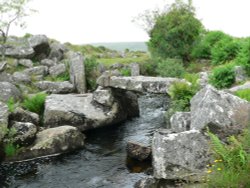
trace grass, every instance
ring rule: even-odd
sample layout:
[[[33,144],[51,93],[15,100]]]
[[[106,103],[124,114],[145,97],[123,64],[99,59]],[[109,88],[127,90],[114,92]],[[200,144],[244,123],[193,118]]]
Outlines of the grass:
[[[244,90],[240,90],[235,93],[235,95],[250,102],[250,89],[242,89]]]
[[[26,109],[30,111],[38,114],[41,115],[43,114],[45,102],[47,95],[48,94],[43,93],[39,93],[31,97],[25,97],[27,98],[23,101],[22,106]]]
[[[10,99],[9,97],[9,101],[8,99],[7,104],[9,112],[14,112],[15,108],[17,107],[18,103],[17,104],[12,96]]]

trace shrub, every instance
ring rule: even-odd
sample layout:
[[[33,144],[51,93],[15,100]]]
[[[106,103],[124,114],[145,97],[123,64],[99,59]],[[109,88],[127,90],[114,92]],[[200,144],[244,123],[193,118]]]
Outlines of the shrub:
[[[131,70],[128,68],[124,68],[120,70],[120,71],[123,77],[124,76],[131,76]]]
[[[89,90],[93,90],[96,89],[96,79],[100,76],[97,69],[98,65],[99,65],[95,58],[86,58],[84,62],[85,66],[85,71],[86,77],[87,87]]]
[[[158,74],[159,75],[165,77],[183,77],[184,73],[185,73],[185,69],[183,65],[181,60],[173,59],[166,59],[164,60],[158,60],[157,64],[157,68],[156,70]]]
[[[235,93],[235,95],[250,102],[250,89],[242,89],[244,90],[240,90]]]
[[[140,72],[142,75],[149,76],[157,76],[157,70],[156,72],[157,64],[151,59],[149,60],[147,60],[142,63],[140,63]]]
[[[5,132],[6,136],[5,134],[4,148],[4,152],[6,155],[6,156],[10,157],[15,155],[16,154],[19,147],[18,145],[14,144],[14,139],[13,139],[17,132],[16,129],[12,128],[11,129],[5,128],[7,129],[1,130],[1,131]]]
[[[31,97],[27,97],[22,104],[23,107],[32,112],[36,113],[40,115],[42,115],[44,110],[45,100],[47,96],[47,94],[43,93],[39,93]]]
[[[15,108],[16,108],[16,104],[13,97],[9,98],[9,100],[7,102],[7,104],[9,112],[14,112]]]
[[[247,38],[245,42],[244,42],[240,51],[238,54],[237,58],[235,60],[236,64],[243,65],[246,70],[248,75],[250,76],[250,38]]]
[[[222,40],[221,40],[215,44],[211,51],[212,63],[213,65],[217,65],[224,64],[224,63],[232,60],[235,59],[240,49],[240,46],[238,42],[232,38],[227,38]]]
[[[217,67],[212,70],[212,73],[209,78],[209,83],[210,83],[214,86],[219,89],[228,88],[234,84],[235,80],[235,73],[233,68],[234,66],[234,64],[230,63],[231,64],[222,65]]]
[[[228,141],[228,145],[224,144],[220,141],[218,137],[210,132],[208,132],[211,142],[210,141],[211,148],[213,152],[214,158],[215,158],[214,163],[208,165],[209,167],[208,172],[207,170],[209,181],[208,185],[211,187],[249,187],[250,185],[249,172],[250,174],[250,157],[249,153],[250,135],[249,130],[245,130],[243,134],[237,137],[233,136],[229,137]]]

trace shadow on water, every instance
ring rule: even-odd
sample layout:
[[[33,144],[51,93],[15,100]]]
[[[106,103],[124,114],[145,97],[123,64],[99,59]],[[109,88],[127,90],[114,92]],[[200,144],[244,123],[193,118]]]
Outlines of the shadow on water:
[[[127,121],[122,124],[86,132],[87,137],[85,147],[84,149],[68,154],[26,162],[15,164],[4,164],[0,166],[0,184],[4,187],[18,187],[23,188],[29,187],[64,188],[62,187],[76,188],[80,187],[87,188],[95,188],[100,187],[115,188],[119,187],[129,188],[133,187],[134,183],[145,176],[151,170],[150,166],[151,162],[140,162],[129,159],[127,159],[126,148],[126,144],[129,140],[145,142],[149,143],[152,137],[154,130],[165,125],[163,115],[166,109],[168,102],[167,96],[157,95],[144,95],[139,98],[140,112],[140,117]]]

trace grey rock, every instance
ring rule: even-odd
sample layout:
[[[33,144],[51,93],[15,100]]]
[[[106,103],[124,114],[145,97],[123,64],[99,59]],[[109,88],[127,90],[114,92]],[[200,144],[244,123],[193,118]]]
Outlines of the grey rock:
[[[211,131],[217,134],[222,138],[227,136],[233,133],[237,134],[241,130],[248,126],[250,119],[250,103],[245,100],[241,99],[238,97],[223,91],[219,91],[211,86],[208,86],[198,92],[191,100],[191,129],[203,130],[207,125]]]
[[[26,122],[13,122],[12,126],[10,127],[13,128],[16,132],[16,134],[15,134],[13,139],[14,143],[20,146],[26,146],[31,144],[35,139],[37,131],[37,127],[34,124]]]
[[[3,72],[5,69],[7,65],[7,62],[5,61],[1,62],[0,63],[0,72]]]
[[[170,118],[171,130],[175,132],[176,132],[176,133],[190,130],[191,118],[191,113],[189,112],[177,112]]]
[[[49,59],[44,59],[42,60],[41,60],[40,64],[45,66],[50,67],[55,66],[57,64],[56,61]]]
[[[112,65],[111,64],[110,69],[116,70],[114,69],[121,69],[125,66],[124,65],[120,63],[116,63]]]
[[[35,53],[35,58],[36,60],[40,60],[44,59],[48,56],[50,51],[49,40],[45,35],[34,35],[30,37],[29,36],[28,41],[30,46],[34,49]]]
[[[235,93],[235,92],[246,89],[250,89],[250,81],[247,82],[242,85],[235,86],[229,89],[229,92]]]
[[[0,142],[1,144],[2,140],[6,133],[6,130],[8,126],[8,119],[9,115],[8,106],[5,104],[1,102],[0,103]]]
[[[11,121],[22,122],[28,122],[38,126],[39,124],[39,115],[35,113],[25,110],[19,107],[15,109],[14,112],[11,113],[10,118]]]
[[[138,92],[159,93],[169,93],[169,90],[172,84],[176,82],[183,82],[187,83],[186,81],[181,79],[176,78],[172,78],[152,77],[141,76],[125,77],[121,77],[105,75],[102,75],[102,76],[98,78],[97,82],[100,86],[105,87],[109,87],[116,88],[133,91]]]
[[[134,188],[158,188],[158,186],[157,186],[159,182],[160,181],[154,178],[155,177],[149,176],[151,177],[147,177],[142,179],[135,183]],[[168,187],[167,185],[166,187]],[[164,188],[163,186],[162,188]]]
[[[85,73],[84,60],[83,56],[80,53],[70,52],[66,54],[69,60],[70,70],[70,79],[71,83],[75,86],[77,92],[80,93],[85,93],[86,91],[86,82]]]
[[[13,83],[14,81],[12,75],[8,73],[4,72],[0,72],[0,82],[8,82]]]
[[[131,72],[131,76],[139,76],[140,74],[140,67],[138,63],[132,63],[128,66],[130,66]]]
[[[37,67],[30,68],[23,71],[23,73],[27,74],[31,76],[46,76],[48,73],[48,67],[44,66],[35,66]]]
[[[197,80],[201,88],[203,88],[207,86],[209,81],[209,73],[207,72],[200,72],[199,75],[199,79]]]
[[[105,89],[101,87],[98,87],[93,93],[93,100],[98,103],[102,105],[110,107],[112,106],[114,102],[114,98],[112,92],[113,91],[109,88],[105,88]]]
[[[235,75],[235,80],[237,83],[240,82],[246,81],[248,77],[247,78],[247,73],[246,72],[242,66],[236,66],[234,67]]]
[[[147,160],[151,158],[151,147],[149,145],[145,145],[142,143],[137,142],[133,141],[128,141],[127,144],[126,148],[128,156],[130,157],[138,160],[141,161]]]
[[[20,59],[19,61],[18,59],[18,64],[28,68],[32,68],[33,66],[33,62],[29,59]]]
[[[31,83],[31,79],[29,75],[22,72],[15,72],[13,75],[13,79],[15,83],[19,84],[22,83],[27,84]]]
[[[35,83],[35,86],[40,89],[40,90],[45,91],[48,93],[58,94],[62,94],[73,93],[74,91],[74,87],[71,83],[67,81],[61,82],[42,81]]]
[[[50,45],[51,50],[49,55],[49,59],[58,60],[56,61],[61,61],[63,59],[64,55],[64,54],[67,50],[65,46],[66,45],[61,44],[57,42],[54,42],[51,44]]]
[[[195,174],[198,180],[203,173],[205,168],[209,161],[209,148],[207,140],[208,139],[197,130],[192,130],[179,133],[175,133],[169,134],[169,130],[159,130],[154,133],[152,144],[153,165],[154,173],[154,177],[157,179],[185,179],[191,177],[195,179]]]
[[[21,93],[18,88],[14,85],[8,82],[0,82],[0,100],[4,102],[6,102],[11,98],[12,98],[16,101],[20,100],[22,97]]]
[[[84,145],[84,141],[85,137],[77,128],[69,126],[62,126],[60,127],[59,127],[47,129],[37,133],[36,138],[33,144],[29,147],[19,151],[18,156],[15,156],[9,159],[9,161],[18,161],[28,159],[33,159],[38,157],[54,155],[60,154],[76,150],[82,148]]]
[[[53,66],[49,68],[49,74],[53,77],[55,77],[62,74],[66,72],[66,68],[65,64],[60,64]]]
[[[35,52],[34,51],[32,47],[28,46],[7,46],[6,48],[5,55],[8,56],[15,58],[21,59],[22,58],[28,59],[33,57]]]

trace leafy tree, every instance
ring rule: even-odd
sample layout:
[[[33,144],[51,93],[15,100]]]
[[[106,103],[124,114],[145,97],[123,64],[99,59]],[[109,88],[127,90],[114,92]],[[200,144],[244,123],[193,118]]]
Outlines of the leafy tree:
[[[5,55],[5,45],[7,41],[9,34],[10,28],[13,24],[20,27],[24,27],[25,25],[25,21],[24,23],[23,18],[29,15],[29,12],[33,12],[34,10],[27,8],[27,4],[32,0],[1,0],[0,3],[0,27],[1,39],[0,44],[2,45],[1,49],[2,53],[2,58],[4,61]]]
[[[181,58],[184,63],[190,61],[190,55],[195,42],[198,38],[203,28],[201,22],[195,17],[195,13],[191,1],[187,5],[181,1],[177,1],[169,7],[166,11],[157,17],[154,26],[149,33],[150,37],[150,41],[148,43],[149,49],[153,56],[159,56],[163,58]]]

